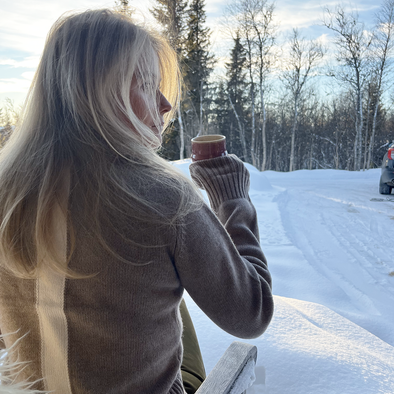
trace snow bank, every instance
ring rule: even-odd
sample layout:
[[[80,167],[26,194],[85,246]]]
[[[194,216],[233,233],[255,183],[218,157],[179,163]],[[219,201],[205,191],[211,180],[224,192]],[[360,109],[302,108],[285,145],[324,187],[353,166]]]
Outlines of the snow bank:
[[[266,377],[267,393],[273,394],[298,393],[344,393],[348,394],[387,393],[392,393],[394,388],[394,348],[370,333],[324,306],[309,302],[275,296],[275,316],[268,330],[263,336],[259,345],[260,354],[259,361],[266,368]]]
[[[275,312],[273,320],[265,334],[260,338],[242,341],[256,345],[258,349],[258,356],[256,370],[256,381],[253,387],[248,390],[248,394],[335,394],[374,394],[381,393],[392,394],[394,390],[394,348],[365,330],[322,305],[283,297],[275,296]],[[210,371],[226,349],[235,338],[219,329],[201,312],[187,294],[186,301],[194,322],[199,339],[207,371]]]

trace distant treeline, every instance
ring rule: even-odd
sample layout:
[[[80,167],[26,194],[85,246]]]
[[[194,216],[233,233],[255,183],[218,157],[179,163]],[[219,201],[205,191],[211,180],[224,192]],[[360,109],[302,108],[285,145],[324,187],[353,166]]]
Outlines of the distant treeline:
[[[375,26],[366,27],[356,12],[348,11],[341,5],[326,9],[321,23],[334,39],[329,48],[324,47],[321,42],[304,38],[301,31],[295,28],[287,39],[279,41],[274,3],[267,0],[233,0],[226,8],[222,29],[232,40],[232,48],[225,66],[225,78],[215,77],[214,69],[218,62],[210,48],[210,30],[206,27],[205,0],[156,0],[151,12],[178,53],[184,80],[184,91],[182,101],[170,131],[166,134],[161,154],[171,160],[190,156],[190,138],[198,134],[225,134],[228,140],[228,149],[261,170],[289,171],[300,169],[329,168],[356,170],[380,166],[386,145],[394,138],[394,114],[391,108],[393,71],[394,0],[386,0],[375,15]],[[321,93],[323,83],[328,94]]]

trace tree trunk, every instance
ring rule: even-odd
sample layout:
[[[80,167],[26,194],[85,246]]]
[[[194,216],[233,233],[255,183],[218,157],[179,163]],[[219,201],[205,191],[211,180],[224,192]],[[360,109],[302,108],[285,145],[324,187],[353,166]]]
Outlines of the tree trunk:
[[[356,134],[354,146],[354,170],[358,172],[361,168],[362,138],[363,115],[362,108],[362,93],[360,89],[357,96],[358,105],[357,103],[356,124]]]
[[[261,105],[262,111],[262,154],[261,171],[264,171],[266,166],[267,147],[266,136],[266,113],[264,97],[262,86],[260,86]]]
[[[289,170],[290,172],[293,171],[294,167],[294,163],[295,143],[295,137],[297,122],[298,111],[297,107],[298,103],[296,98],[295,100],[294,117],[292,129],[291,140],[290,162],[289,166]]]
[[[233,122],[231,122],[230,125],[230,142],[229,140],[230,144],[229,149],[230,153],[233,152],[233,142],[234,138],[233,131]]]
[[[374,141],[376,129],[377,111],[378,113],[379,98],[378,98],[375,106],[373,119],[372,128],[368,150],[367,169],[369,169],[371,164],[372,155],[372,151],[374,146]]]
[[[353,170],[356,171],[357,169],[357,155],[358,137],[358,125],[359,117],[357,112],[356,114],[355,133],[355,137],[353,149]]]
[[[256,139],[255,132],[255,102],[254,95],[253,82],[252,84],[251,90],[252,108],[252,132],[251,149],[251,153],[252,163],[255,167],[256,164],[255,149],[255,143]]]
[[[282,148],[281,146],[276,152],[276,163],[275,170],[277,171],[281,171],[282,169],[281,170],[280,164],[282,161],[280,159]],[[282,170],[284,171],[286,170],[284,169]]]
[[[229,94],[229,98],[230,104],[232,108],[238,123],[239,129],[240,138],[243,151],[244,159],[247,163],[248,159],[246,144],[245,135],[244,130],[241,123],[240,119],[232,102],[230,95]]]
[[[361,168],[362,152],[362,140],[363,120],[363,112],[362,99],[363,99],[362,95],[362,91],[360,91],[359,100],[359,106],[360,110],[359,112],[360,116],[359,125],[359,130],[358,149],[358,164],[357,162],[358,172]]]
[[[368,95],[367,110],[367,116],[365,133],[364,146],[364,155],[363,170],[364,172],[366,168],[367,156],[367,150],[368,136],[369,124],[370,110],[371,96],[370,91]]]
[[[336,169],[339,169],[339,145],[338,132],[334,133],[336,134],[336,141],[335,148],[336,152],[335,153],[335,165]]]
[[[312,170],[313,156],[313,151],[314,147],[313,142],[313,136],[311,136],[310,152],[309,159],[309,170]]]
[[[200,118],[199,131],[199,135],[201,135],[205,134],[203,130],[203,108],[202,104],[203,102],[202,98],[203,86],[203,81],[201,81],[200,86]]]
[[[261,134],[261,129],[259,127],[258,129],[260,132],[260,133],[256,133],[256,146],[255,151],[256,159],[256,163],[255,167],[258,169],[260,169],[261,163],[261,143],[260,138]]]
[[[270,149],[268,163],[268,168],[266,169],[270,170],[271,168],[272,158],[273,148],[275,144],[275,140],[274,140],[271,142]]]
[[[178,104],[177,112],[178,110],[178,120],[179,126],[180,144],[180,160],[183,160],[184,158],[184,147],[185,149],[184,142],[184,132],[183,123],[180,105],[180,101]]]
[[[253,62],[252,43],[248,33],[246,35],[247,48],[248,64],[248,69],[250,81],[251,104],[252,128],[251,133],[252,131],[251,142],[251,150],[250,148],[251,154],[252,163],[255,167],[256,164],[255,149],[255,103],[254,89],[253,68]]]

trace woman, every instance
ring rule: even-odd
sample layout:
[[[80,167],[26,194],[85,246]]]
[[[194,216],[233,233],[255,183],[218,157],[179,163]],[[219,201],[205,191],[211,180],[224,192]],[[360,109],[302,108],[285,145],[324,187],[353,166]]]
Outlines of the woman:
[[[249,175],[242,162],[233,155],[191,164],[191,173],[196,184],[207,191],[212,210],[204,204],[194,185],[175,171],[171,165],[157,155],[162,133],[171,118],[178,94],[179,76],[175,53],[160,36],[136,25],[128,18],[103,9],[61,18],[51,30],[30,93],[21,123],[0,155],[0,326],[8,349],[18,340],[19,361],[27,362],[18,378],[34,383],[33,388],[61,393],[185,393],[180,369],[182,360],[191,367],[183,375],[188,392],[194,392],[203,378],[191,322],[183,305],[185,332],[185,353],[182,347],[182,323],[179,310],[185,288],[205,313],[224,330],[238,337],[249,338],[261,335],[269,324],[273,311],[270,277],[265,259],[259,245],[256,212],[248,197]]]

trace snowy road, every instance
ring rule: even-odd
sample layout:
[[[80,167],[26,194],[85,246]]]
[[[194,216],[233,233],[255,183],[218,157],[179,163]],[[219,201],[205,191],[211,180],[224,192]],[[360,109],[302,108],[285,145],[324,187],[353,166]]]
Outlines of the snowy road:
[[[378,194],[379,169],[362,172],[353,172],[330,170],[296,171],[291,173],[261,172],[247,164],[251,176],[250,195],[258,213],[261,244],[268,261],[273,280],[273,291],[275,295],[275,313],[271,325],[262,337],[245,341],[257,345],[258,353],[255,384],[247,391],[252,394],[394,394],[394,233],[394,195],[382,196]],[[211,322],[186,293],[185,298],[196,328],[207,371],[209,372],[231,342],[237,339],[225,333]],[[189,160],[174,163],[188,175]]]
[[[274,292],[283,296],[321,303],[394,346],[394,197],[378,195],[377,182],[380,171],[376,170],[360,173],[330,170],[319,171],[299,171],[290,174],[269,172],[265,174],[274,189],[272,200],[280,214],[281,225],[277,222],[278,227],[284,232],[290,248],[296,248],[303,258],[297,261],[296,267],[291,267],[291,273],[300,268],[298,275],[306,278],[289,285],[290,277],[279,277]],[[272,236],[273,228],[264,229],[264,217],[260,217],[261,243],[270,245],[265,249],[274,277],[277,270],[275,263],[278,259],[280,251],[275,251],[275,240]],[[280,267],[278,274],[281,276],[284,267]]]

